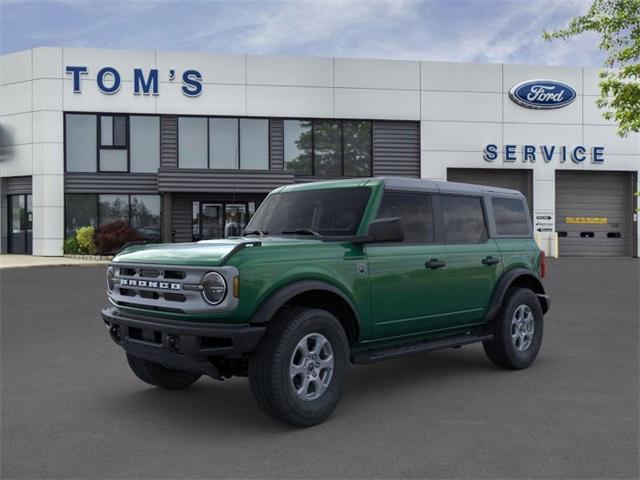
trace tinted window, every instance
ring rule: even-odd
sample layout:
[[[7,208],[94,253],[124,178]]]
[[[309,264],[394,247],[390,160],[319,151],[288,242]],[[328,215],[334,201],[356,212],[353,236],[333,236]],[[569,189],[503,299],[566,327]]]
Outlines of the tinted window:
[[[386,191],[384,195],[376,218],[387,218],[400,217],[403,222],[405,234],[405,243],[430,243],[434,241],[434,237],[433,216],[430,196],[426,194],[414,193],[405,193]]]
[[[478,243],[486,241],[487,235],[482,206],[481,199],[477,197],[456,196],[450,195],[443,195],[440,200],[442,211],[445,233],[445,241],[448,243]]]
[[[242,169],[269,169],[269,147],[268,143],[269,139],[268,129],[269,123],[267,119],[240,119],[240,149],[241,155],[240,164]]]
[[[238,154],[239,150],[238,143],[238,118],[211,118],[209,121],[209,137],[210,159],[210,167],[216,169],[238,169]]]
[[[106,172],[127,172],[127,149],[101,149],[100,154],[100,170]]]
[[[157,172],[159,165],[160,150],[159,145],[159,117],[149,116],[130,116],[130,159],[132,172]]]
[[[131,216],[130,225],[134,228],[148,241],[153,242],[159,242],[161,237],[161,204],[159,195],[131,195],[130,201],[131,209]]]
[[[296,174],[307,175],[312,175],[312,144],[311,121],[284,120],[284,155],[285,169],[294,171]]]
[[[179,167],[184,168],[208,168],[207,133],[208,127],[206,118],[179,117],[178,122],[178,155]]]
[[[73,235],[78,228],[86,226],[96,226],[97,220],[97,195],[93,194],[70,194],[65,196],[65,213],[66,235]]]
[[[99,225],[105,225],[120,220],[122,220],[128,223],[129,221],[129,199],[128,195],[99,195]]]
[[[325,236],[351,236],[356,234],[371,193],[370,188],[365,187],[351,188],[321,189],[286,192],[269,195],[254,216],[247,227],[247,231],[258,230],[268,234],[278,235],[285,231],[291,231],[301,229],[311,229]]]
[[[492,198],[492,203],[496,226],[497,233],[501,235],[529,235],[529,226],[524,203],[521,199],[497,198]]]
[[[314,174],[320,176],[341,176],[341,171],[342,145],[341,138],[341,122],[337,121],[318,121],[313,123],[314,147]]]
[[[372,153],[371,122],[367,121],[344,121],[343,126],[344,158],[344,175],[349,176],[371,176]]]
[[[96,172],[97,168],[96,153],[97,125],[96,115],[71,114],[67,114],[65,118],[66,125],[65,126],[66,136],[65,140],[66,156],[66,169],[70,172]]]

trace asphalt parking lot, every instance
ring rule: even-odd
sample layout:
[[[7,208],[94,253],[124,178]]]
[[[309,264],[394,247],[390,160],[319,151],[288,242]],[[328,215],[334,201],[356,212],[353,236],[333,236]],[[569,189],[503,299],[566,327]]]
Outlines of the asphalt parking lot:
[[[553,299],[552,310],[546,318],[544,343],[539,359],[528,371],[503,371],[491,366],[478,345],[353,368],[347,393],[334,415],[325,423],[308,430],[292,429],[268,419],[255,406],[245,379],[218,382],[204,378],[187,392],[160,391],[139,382],[129,371],[123,353],[110,341],[98,315],[104,300],[104,267],[59,267],[6,270],[1,271],[1,452],[2,478],[442,478],[639,478],[639,261],[628,259],[563,259],[550,263],[546,285]]]

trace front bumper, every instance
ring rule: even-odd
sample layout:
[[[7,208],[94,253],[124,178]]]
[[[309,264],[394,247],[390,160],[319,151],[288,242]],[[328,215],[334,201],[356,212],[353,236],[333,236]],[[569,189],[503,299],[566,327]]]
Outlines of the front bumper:
[[[212,361],[212,357],[223,358],[239,358],[255,349],[266,328],[247,325],[232,325],[188,322],[166,321],[157,318],[123,313],[115,307],[107,307],[102,310],[102,317],[109,330],[111,338],[129,354],[138,357],[161,364],[169,368],[184,370],[220,378],[220,373]]]

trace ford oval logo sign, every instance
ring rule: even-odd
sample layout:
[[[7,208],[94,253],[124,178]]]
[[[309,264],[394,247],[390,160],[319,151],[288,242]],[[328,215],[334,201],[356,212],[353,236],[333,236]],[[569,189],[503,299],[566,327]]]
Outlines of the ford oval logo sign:
[[[557,109],[568,105],[574,101],[577,95],[575,90],[567,84],[551,80],[539,79],[541,80],[529,80],[513,86],[509,93],[511,99],[516,103],[526,108],[541,109]]]

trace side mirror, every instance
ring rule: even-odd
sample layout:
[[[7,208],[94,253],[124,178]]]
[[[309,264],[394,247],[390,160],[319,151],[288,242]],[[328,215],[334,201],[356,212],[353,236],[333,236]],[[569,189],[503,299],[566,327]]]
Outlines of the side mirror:
[[[368,239],[367,243],[398,242],[402,242],[405,238],[403,220],[397,216],[392,218],[383,218],[374,220],[369,224],[368,231]]]

